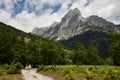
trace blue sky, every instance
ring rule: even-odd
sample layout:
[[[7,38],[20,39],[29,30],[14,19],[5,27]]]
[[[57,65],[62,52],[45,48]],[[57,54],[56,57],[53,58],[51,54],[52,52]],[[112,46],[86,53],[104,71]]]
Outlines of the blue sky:
[[[120,0],[102,0],[104,1],[98,0],[0,0],[0,22],[2,22],[6,24],[10,25],[18,29],[22,30],[26,32],[30,32],[36,27],[45,27],[50,26],[53,22],[57,21],[60,22],[61,18],[71,9],[78,8],[80,10],[83,17],[87,17],[91,15],[97,15],[106,19],[107,20],[112,22],[116,24],[120,24]]]

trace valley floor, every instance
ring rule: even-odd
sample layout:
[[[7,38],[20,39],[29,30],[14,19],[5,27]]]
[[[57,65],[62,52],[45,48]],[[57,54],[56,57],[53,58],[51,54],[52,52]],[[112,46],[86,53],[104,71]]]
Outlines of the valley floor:
[[[14,75],[10,75],[8,74],[1,77],[1,74],[0,76],[0,80],[120,80],[120,66],[114,66],[102,65],[98,66],[86,65],[82,65],[78,67],[79,66],[73,65],[58,65],[54,68],[51,66],[46,66],[43,68],[42,66],[42,69],[39,65],[38,69],[31,69],[30,71],[22,70],[21,69],[21,74],[23,75],[18,74]]]
[[[57,71],[56,72],[51,72],[51,71],[40,71],[40,74],[46,75],[52,77],[54,80],[88,80],[86,79],[86,74],[74,74],[74,78],[72,79],[72,77],[70,77],[69,76],[67,77],[63,72]],[[69,77],[69,78],[68,77]]]
[[[63,65],[60,66],[60,65],[55,68],[50,67],[52,66],[47,66],[38,72],[40,72],[40,74],[43,74],[51,77],[55,80],[120,80],[120,75],[119,77],[120,73],[120,66],[106,66],[108,65],[94,66],[90,65],[86,66],[82,65],[84,66],[80,66],[78,67],[74,65],[65,65],[61,66]]]

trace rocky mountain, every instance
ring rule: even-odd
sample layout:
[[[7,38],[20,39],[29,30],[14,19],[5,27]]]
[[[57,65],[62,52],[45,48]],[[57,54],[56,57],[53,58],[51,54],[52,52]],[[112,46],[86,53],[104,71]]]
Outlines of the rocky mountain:
[[[32,32],[32,33],[37,35],[46,37],[58,40],[66,40],[72,37],[80,34],[89,30],[98,31],[109,32],[107,31],[115,32],[119,33],[120,31],[120,26],[116,25],[115,25],[112,23],[100,17],[94,15],[87,18],[82,17],[81,12],[80,13],[79,9],[75,8],[75,9],[68,11],[68,13],[62,18],[61,22],[57,22],[53,23],[50,27],[44,28],[35,28]]]
[[[115,32],[119,33],[120,29],[120,26],[119,25],[115,25],[111,22],[105,20],[104,18],[96,16],[97,15],[93,15],[87,18],[86,19],[87,22],[98,27],[99,27],[103,28],[108,31]]]

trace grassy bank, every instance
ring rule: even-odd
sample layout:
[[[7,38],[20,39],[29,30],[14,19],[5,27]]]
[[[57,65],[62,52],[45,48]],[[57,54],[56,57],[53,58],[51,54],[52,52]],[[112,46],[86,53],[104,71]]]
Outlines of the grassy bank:
[[[74,65],[63,65],[65,66],[60,65],[58,66],[55,67],[57,68],[52,68],[51,66],[47,66],[43,68],[39,67],[38,70],[39,72],[40,70],[40,73],[53,77],[55,80],[120,80],[120,67],[116,66],[109,66],[105,65],[99,66],[91,66],[93,65],[87,66],[83,66],[85,65],[81,66],[78,67]]]
[[[4,65],[0,65],[0,80],[23,80],[21,74],[20,75],[21,71],[21,70],[23,66],[18,62],[19,63],[9,65],[5,64]]]
[[[23,80],[22,76],[19,74],[15,74],[13,75],[4,75],[0,76],[0,80]]]

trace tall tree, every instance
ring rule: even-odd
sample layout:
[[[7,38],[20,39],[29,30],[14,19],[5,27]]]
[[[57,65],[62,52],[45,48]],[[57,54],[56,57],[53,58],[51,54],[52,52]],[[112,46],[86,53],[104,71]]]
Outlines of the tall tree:
[[[84,45],[78,42],[77,42],[75,47],[73,60],[76,65],[77,63],[78,67],[80,64],[86,64],[87,53],[85,48]]]
[[[92,44],[91,42],[88,48],[88,52],[87,50],[88,54],[87,56],[88,60],[88,64],[94,65],[99,64],[101,63],[101,59],[99,54],[99,50],[96,44],[92,42]]]
[[[114,65],[120,65],[120,34],[115,34],[111,35],[113,36],[113,41],[110,49],[111,49],[112,56],[114,63]]]

